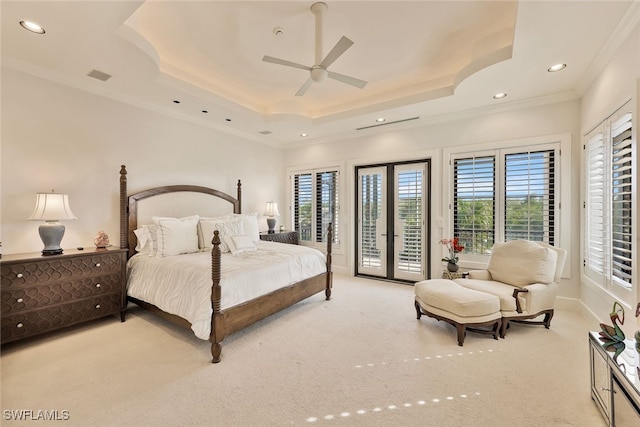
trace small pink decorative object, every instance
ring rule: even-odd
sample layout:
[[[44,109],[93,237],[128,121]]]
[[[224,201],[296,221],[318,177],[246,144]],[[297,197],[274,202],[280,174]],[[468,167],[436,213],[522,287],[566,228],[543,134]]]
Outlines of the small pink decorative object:
[[[99,231],[96,236],[94,243],[97,248],[106,248],[109,244],[109,238],[107,234],[103,231]]]

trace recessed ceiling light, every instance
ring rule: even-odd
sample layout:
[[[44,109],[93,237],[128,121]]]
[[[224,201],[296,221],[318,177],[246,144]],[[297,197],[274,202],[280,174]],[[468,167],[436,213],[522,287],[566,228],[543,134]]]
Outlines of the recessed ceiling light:
[[[302,137],[306,137],[309,135],[306,133],[301,133],[300,136]]]
[[[202,113],[206,114],[209,112],[206,110],[201,110]]]
[[[547,72],[556,72],[566,68],[566,64],[560,63],[558,64],[556,64],[548,68]]]
[[[44,28],[37,24],[37,23],[30,21],[19,21],[20,25],[27,30],[38,34],[44,34],[45,32]]]
[[[506,97],[508,95],[505,93],[498,93],[493,96],[494,99],[501,99]]]
[[[173,103],[178,104],[181,102],[178,100],[173,100]]]
[[[386,119],[382,117],[379,118],[378,119],[377,117],[376,122],[381,123],[385,121]]]

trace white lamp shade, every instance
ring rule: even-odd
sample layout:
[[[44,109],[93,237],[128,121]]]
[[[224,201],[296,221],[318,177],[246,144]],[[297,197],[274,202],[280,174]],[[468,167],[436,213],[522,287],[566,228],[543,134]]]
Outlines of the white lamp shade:
[[[267,202],[266,208],[264,214],[265,216],[272,217],[280,216],[276,202]]]
[[[36,204],[35,208],[28,220],[42,220],[46,221],[67,220],[78,219],[72,212],[69,205],[68,195],[64,194],[50,193],[37,193]]]

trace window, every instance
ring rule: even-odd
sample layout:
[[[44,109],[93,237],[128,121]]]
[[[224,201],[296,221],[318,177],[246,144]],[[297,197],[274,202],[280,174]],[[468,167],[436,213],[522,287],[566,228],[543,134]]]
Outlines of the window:
[[[585,136],[584,144],[586,167],[585,213],[586,241],[584,265],[586,275],[600,286],[620,296],[619,290],[632,290],[633,233],[632,218],[633,197],[632,150],[632,116],[628,104]]]
[[[333,235],[333,243],[338,245],[339,239],[339,168],[329,168],[329,169],[295,172],[291,174],[292,188],[292,226],[299,234],[299,240],[311,245],[317,244],[326,244],[326,240],[328,225],[332,223]]]
[[[556,165],[559,154],[559,144],[554,143],[536,146],[525,149],[521,148],[490,150],[470,156],[462,154],[453,159],[453,236],[459,238],[465,249],[465,254],[486,255],[496,241],[507,241],[519,239],[542,241],[554,245],[556,241],[557,189]]]

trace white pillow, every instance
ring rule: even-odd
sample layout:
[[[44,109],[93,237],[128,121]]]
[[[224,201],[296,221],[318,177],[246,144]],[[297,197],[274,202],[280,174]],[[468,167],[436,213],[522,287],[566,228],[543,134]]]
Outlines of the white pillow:
[[[199,252],[197,227],[199,218],[198,214],[190,217],[179,218],[151,217],[156,227],[157,241],[156,256],[159,257],[169,256],[187,253]]]
[[[240,253],[247,252],[256,251],[257,248],[254,242],[249,236],[245,235],[237,235],[235,236],[225,236],[224,241],[229,248],[232,254],[235,255]]]
[[[203,250],[207,247],[211,248],[211,242],[213,234],[213,229],[206,225],[203,226],[203,223],[207,223],[212,222],[216,223],[222,221],[227,221],[232,219],[231,215],[221,215],[223,216],[209,217],[200,217],[198,224],[198,244],[200,249]],[[204,238],[204,234],[212,236],[205,242]],[[205,229],[203,234],[203,227]]]
[[[153,224],[148,225],[144,225],[140,228],[134,230],[134,234],[136,235],[137,239],[136,252],[148,254],[150,256],[155,256],[155,252],[157,245],[157,232],[156,230],[157,226]]]
[[[203,246],[202,250],[207,251],[212,249],[212,242],[214,231],[218,230],[221,243],[219,247],[222,253],[231,251],[225,242],[224,237],[229,236],[233,236],[245,234],[244,232],[243,223],[240,219],[231,219],[227,220],[214,221],[212,220],[206,221],[200,221],[200,226],[203,238]]]
[[[242,214],[234,214],[233,217],[235,218],[239,218],[242,220],[245,234],[252,239],[252,241],[256,242],[260,240],[259,233],[259,227],[257,217],[257,212],[252,213]]]

